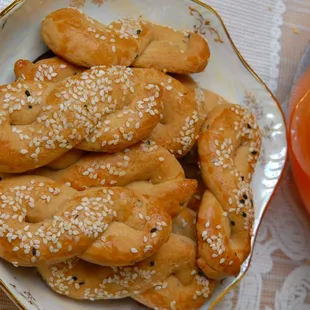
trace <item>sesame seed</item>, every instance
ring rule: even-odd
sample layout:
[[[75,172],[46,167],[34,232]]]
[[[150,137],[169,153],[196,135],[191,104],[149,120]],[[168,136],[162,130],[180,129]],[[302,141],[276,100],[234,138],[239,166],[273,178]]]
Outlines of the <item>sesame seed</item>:
[[[138,250],[135,248],[131,248],[131,252],[134,254],[138,253]]]

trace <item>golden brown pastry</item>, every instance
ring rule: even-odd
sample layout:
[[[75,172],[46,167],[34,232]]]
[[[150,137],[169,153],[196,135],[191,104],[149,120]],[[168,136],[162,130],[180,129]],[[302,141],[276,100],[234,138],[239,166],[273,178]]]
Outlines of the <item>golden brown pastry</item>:
[[[106,186],[130,186],[142,191],[149,186],[176,179],[184,179],[184,172],[181,166],[174,156],[165,149],[148,140],[146,140],[136,145],[114,154],[89,154],[84,156],[71,165],[64,169],[56,170],[52,170],[44,167],[30,172],[32,174],[36,174],[49,177],[59,182],[68,183],[74,188],[78,190],[83,190],[91,187]]]
[[[70,76],[72,76],[82,72],[82,71],[86,69],[79,68],[57,57],[52,57],[52,58],[41,60],[36,63],[35,64],[27,60],[18,60],[15,64],[14,69],[16,80],[21,81],[28,80],[40,82],[50,82],[55,83],[60,81]]]
[[[45,167],[53,170],[57,170],[64,169],[70,166],[76,162],[84,156],[87,153],[83,151],[78,149],[71,149],[69,151],[53,161],[46,165]]]
[[[213,281],[206,278],[198,267],[196,262],[196,266],[191,270],[191,268],[185,268],[171,275],[164,280],[158,283],[151,289],[131,296],[134,299],[153,309],[196,309],[202,306],[211,296],[216,283]],[[166,244],[170,245],[173,250],[175,249],[174,243],[178,245],[178,237],[184,241],[187,239],[184,236],[193,240],[196,248],[196,212],[186,208],[180,213],[180,215],[174,219],[172,227],[172,234],[169,240]],[[173,236],[173,234],[177,234],[179,237]],[[173,240],[173,243],[169,243]]]
[[[43,59],[35,63],[33,63],[28,60],[19,60],[15,63],[14,70],[17,81],[23,81],[27,80],[41,82],[48,82],[55,83],[77,74],[85,70],[70,64],[64,60],[57,57],[52,57],[50,58]],[[80,150],[76,149],[72,149],[55,160],[46,166],[55,169],[62,169],[67,167],[76,161],[83,156],[84,152]]]
[[[198,136],[199,128],[197,106],[193,93],[188,90],[183,84],[163,73],[154,69],[152,74],[141,76],[148,85],[159,85],[162,97],[163,109],[161,113],[161,120],[150,133],[147,138],[164,147],[174,154],[178,157],[184,156],[192,147],[195,143]],[[86,138],[77,148],[87,151],[102,151],[112,153],[125,148],[130,143],[131,145],[145,138],[138,134],[146,124],[139,119],[141,112],[148,113],[153,116],[155,110],[156,114],[161,110],[151,107],[144,112],[139,105],[148,103],[146,98],[144,102],[138,101],[136,111],[127,107],[118,113],[107,115],[102,122],[93,133]],[[134,69],[132,70],[144,72],[145,69]]]
[[[198,142],[198,149],[203,179],[208,189],[205,193],[198,213],[197,230],[199,259],[198,264],[208,278],[219,279],[229,276],[235,276],[239,273],[241,265],[250,253],[252,228],[254,217],[254,211],[253,196],[250,183],[255,166],[259,156],[261,141],[261,134],[254,116],[248,110],[235,105],[222,105],[212,110],[204,125],[204,131],[200,136]]]
[[[152,75],[140,77],[145,79],[147,83],[159,85],[161,89],[163,106],[162,117],[161,121],[154,129],[148,138],[154,141],[168,149],[179,158],[184,155],[191,149],[197,138],[199,127],[197,113],[197,104],[195,101],[195,95],[188,90],[183,84],[172,78],[158,71],[154,71]],[[116,126],[114,126],[115,122],[115,114],[107,115],[104,120],[97,126],[96,130],[85,139],[77,148],[87,151],[96,151],[114,153],[124,148],[124,142],[126,146],[129,140],[131,145],[137,142],[141,139],[140,127],[145,125],[138,121],[133,115],[140,115],[144,111],[131,109],[125,106],[122,111],[118,111]],[[67,63],[55,56],[54,58],[39,61],[41,66],[52,66],[57,76],[54,78],[67,75],[72,76],[72,70],[61,71],[60,66]],[[33,77],[26,68],[20,69],[20,73],[30,79]],[[37,69],[37,65],[32,64]]]
[[[115,299],[131,297],[154,309],[158,308],[163,309],[169,307],[172,302],[176,309],[198,309],[211,295],[214,286],[214,282],[210,281],[199,273],[196,262],[196,245],[194,241],[186,237],[178,235],[172,234],[167,243],[163,245],[157,253],[145,260],[140,262],[133,266],[113,268],[100,266],[88,263],[80,259],[74,258],[55,265],[40,265],[38,269],[42,277],[51,288],[58,293],[76,299],[88,299],[92,300],[109,299]]]
[[[75,9],[71,8],[63,8],[49,14],[42,23],[41,32],[42,37],[47,46],[57,55],[78,66],[90,67],[98,65],[118,65],[160,69],[166,72],[183,73],[185,74],[199,72],[204,70],[210,56],[210,51],[206,40],[201,36],[193,32],[177,31],[169,27],[155,24],[144,21],[127,19],[116,21],[106,26],[94,20]]]
[[[129,265],[146,258],[157,252],[168,239],[171,227],[171,216],[162,208],[163,202],[168,209],[168,201],[174,202],[176,198],[174,181],[165,182],[166,195],[157,197],[144,195],[129,189],[121,187],[108,188],[94,188],[79,192],[59,182],[55,182],[48,178],[37,176],[21,176],[1,181],[0,186],[1,195],[0,224],[1,231],[0,240],[0,249],[1,257],[15,265],[26,266],[37,266],[43,263],[57,263],[72,257],[77,256],[94,263],[103,264],[109,260],[109,265]],[[186,195],[190,195],[195,189],[195,181],[189,180],[182,180],[185,188],[193,187]],[[122,236],[123,232],[127,234],[126,243],[118,243],[118,235]]]
[[[135,128],[134,135],[130,137],[119,137],[115,139],[121,149],[134,143],[133,136],[138,141],[149,134],[159,121],[162,107],[160,92],[157,86],[144,81],[143,77],[156,71],[152,69],[133,69],[121,67],[95,67],[90,70],[56,83],[25,81],[16,82],[0,87],[0,142],[2,146],[0,154],[0,172],[16,173],[22,172],[46,165],[82,142],[87,137],[94,132],[99,125],[114,120],[113,126],[117,127],[123,122],[118,119],[117,109],[122,111],[126,105],[129,110],[140,110],[139,114],[135,113],[131,116],[135,121],[128,126]],[[135,129],[139,122],[140,129]],[[105,119],[105,115],[112,120]]]
[[[65,183],[78,190],[82,190],[93,187],[107,186],[111,187],[118,186],[125,186],[149,197],[162,198],[162,206],[171,216],[175,217],[187,206],[188,202],[195,190],[197,186],[192,187],[193,182],[188,182],[185,178],[183,169],[175,157],[164,148],[157,145],[153,142],[147,140],[118,153],[110,154],[90,154],[86,155],[65,169],[58,170],[52,170],[44,167],[28,173],[48,177],[56,181]],[[165,201],[164,196],[172,192],[171,188],[167,187],[168,181],[173,181],[175,201],[168,200],[167,207]]]

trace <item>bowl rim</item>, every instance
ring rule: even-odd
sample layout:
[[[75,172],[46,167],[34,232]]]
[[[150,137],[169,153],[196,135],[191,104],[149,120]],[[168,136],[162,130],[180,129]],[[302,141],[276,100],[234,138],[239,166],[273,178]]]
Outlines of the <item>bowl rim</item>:
[[[231,37],[225,24],[222,18],[218,12],[212,7],[206,3],[199,0],[189,0],[199,5],[213,13],[219,20],[222,27],[234,51],[243,65],[248,71],[265,89],[269,94],[273,100],[276,104],[281,115],[285,128],[286,151],[285,156],[285,160],[279,177],[273,191],[268,200],[262,214],[261,219],[258,225],[257,230],[258,231],[262,223],[267,211],[270,206],[272,200],[280,186],[281,183],[284,177],[284,174],[287,168],[288,164],[289,134],[288,122],[287,121],[283,110],[278,100],[272,92],[268,87],[256,73],[243,57],[239,51]],[[227,293],[237,286],[244,277],[249,269],[253,254],[252,250],[249,256],[249,262],[246,268],[234,283],[233,283],[221,293],[215,301],[213,301],[209,307],[209,309],[213,309],[224,297]],[[13,301],[16,306],[23,310],[27,310],[23,304],[18,300],[2,280],[0,278],[0,286],[9,298]],[[18,5],[26,1],[27,0],[14,0],[12,3],[1,11],[0,12],[0,22],[3,17],[10,15]],[[257,233],[253,241],[254,246],[256,239]]]
[[[16,6],[20,4],[24,1],[26,0],[14,0],[14,1],[2,10],[0,12],[0,20],[4,17],[9,15],[13,11]]]

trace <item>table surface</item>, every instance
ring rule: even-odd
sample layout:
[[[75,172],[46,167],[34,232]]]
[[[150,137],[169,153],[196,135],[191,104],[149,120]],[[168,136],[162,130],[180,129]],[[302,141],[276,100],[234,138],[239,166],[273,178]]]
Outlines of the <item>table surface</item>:
[[[302,288],[301,296],[299,296],[302,300],[294,304],[296,297],[287,301],[285,308],[279,299],[285,292],[283,283],[290,277],[289,287],[296,282],[304,280],[305,275],[296,275],[295,278],[293,272],[300,269],[310,277],[310,267],[302,270],[309,265],[310,256],[306,259],[304,257],[295,257],[289,254],[284,250],[277,250],[272,253],[272,260],[271,269],[260,278],[260,284],[263,288],[261,292],[253,292],[253,294],[259,294],[259,303],[251,308],[242,301],[243,297],[242,288],[240,285],[230,292],[223,302],[216,307],[218,309],[266,309],[264,310],[279,309],[287,310],[292,309],[310,309],[310,284],[308,281]],[[284,22],[282,26],[281,51],[281,61],[279,67],[280,72],[279,85],[276,96],[283,107],[285,106],[289,97],[292,81],[295,74],[298,63],[306,47],[310,42],[310,0],[290,0],[286,2],[287,9],[284,15]],[[286,202],[298,208],[293,211],[298,213],[298,220],[305,231],[310,232],[310,221],[306,216],[301,206],[289,171],[285,175],[284,180],[266,215],[266,220],[271,219],[278,208],[279,208],[283,198],[283,191],[288,192],[289,198],[285,198]],[[0,309],[11,310],[17,309],[5,294],[0,289]],[[310,241],[306,237],[305,252],[310,253]],[[253,264],[255,264],[255,259],[253,259]]]

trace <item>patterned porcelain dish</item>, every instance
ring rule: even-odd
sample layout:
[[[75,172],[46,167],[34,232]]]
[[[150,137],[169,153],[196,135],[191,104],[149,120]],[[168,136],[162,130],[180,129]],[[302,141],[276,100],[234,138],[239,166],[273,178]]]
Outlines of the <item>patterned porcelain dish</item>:
[[[212,56],[206,71],[192,76],[200,86],[217,93],[232,102],[247,106],[256,116],[264,134],[262,154],[253,179],[253,187],[255,202],[255,221],[252,242],[254,246],[255,237],[270,200],[281,178],[287,159],[287,145],[285,121],[280,107],[271,93],[244,60],[234,45],[219,15],[210,7],[205,4],[195,0],[40,0],[15,0],[12,5],[0,13],[0,85],[13,81],[13,66],[15,61],[20,58],[34,60],[46,51],[46,47],[40,37],[40,22],[49,12],[62,7],[73,6],[79,8],[92,17],[106,24],[118,18],[142,16],[151,21],[171,26],[177,29],[191,29],[206,37],[209,42]],[[106,301],[96,302],[75,301],[58,295],[50,290],[43,282],[34,269],[16,268],[0,260],[0,284],[12,299],[21,309],[62,310],[73,309],[78,310],[111,309],[145,309],[131,300]],[[240,274],[235,278],[226,278],[216,289],[212,298],[201,309],[208,309],[214,306],[245,274],[250,264],[251,256],[244,262]]]

